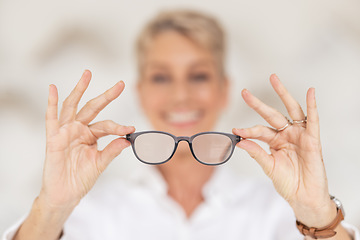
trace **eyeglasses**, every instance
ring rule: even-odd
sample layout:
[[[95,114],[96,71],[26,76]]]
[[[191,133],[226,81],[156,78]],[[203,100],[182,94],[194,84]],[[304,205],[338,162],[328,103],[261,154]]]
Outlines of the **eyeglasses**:
[[[131,142],[132,148],[135,155],[141,162],[154,165],[165,163],[171,159],[175,152],[180,141],[184,141],[188,142],[192,154],[197,161],[206,165],[219,165],[224,163],[229,160],[233,153],[236,144],[242,140],[242,137],[231,134],[219,132],[201,132],[190,137],[184,136],[177,137],[169,133],[160,131],[146,131],[144,132],[139,132],[126,135],[126,139]]]

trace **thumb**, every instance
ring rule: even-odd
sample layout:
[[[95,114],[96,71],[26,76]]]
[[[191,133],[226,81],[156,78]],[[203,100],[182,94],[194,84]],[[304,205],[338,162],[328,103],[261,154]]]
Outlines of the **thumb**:
[[[261,146],[254,142],[246,139],[240,141],[237,145],[239,147],[245,150],[251,157],[257,161],[257,162],[262,168],[266,175],[270,176],[270,173],[271,175],[274,164],[274,160]]]
[[[122,151],[124,149],[130,146],[130,142],[124,138],[119,138],[115,139],[106,146],[100,153],[100,164],[102,164],[103,168],[101,169],[105,169],[115,157],[119,155]]]

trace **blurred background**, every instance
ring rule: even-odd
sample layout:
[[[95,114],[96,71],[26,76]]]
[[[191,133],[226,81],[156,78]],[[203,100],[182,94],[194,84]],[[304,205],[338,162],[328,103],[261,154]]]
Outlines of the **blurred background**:
[[[343,201],[347,215],[346,220],[360,228],[360,159],[359,155],[360,143],[360,0],[320,0],[316,1],[260,0],[247,1],[237,0],[206,1],[178,0],[126,1],[104,0],[100,1],[78,0],[49,1],[45,0],[0,0],[0,234],[20,217],[27,213],[40,189],[45,146],[45,135],[44,118],[47,102],[48,84],[54,84],[58,86],[61,103],[76,84],[84,69],[90,69],[93,73],[93,79],[82,101],[82,105],[120,80],[125,80],[126,89],[122,95],[98,116],[96,120],[111,119],[123,125],[135,125],[138,130],[150,129],[138,105],[135,89],[136,75],[134,52],[134,41],[141,27],[161,9],[188,8],[204,11],[217,17],[227,31],[228,51],[227,69],[232,82],[231,103],[220,122],[217,130],[231,132],[232,127],[246,127],[266,123],[244,104],[240,95],[242,88],[247,88],[264,101],[286,113],[285,109],[272,89],[268,80],[271,73],[277,73],[294,97],[305,107],[305,93],[309,87],[315,87],[320,115],[323,152],[328,175],[330,192]],[[141,166],[128,148],[114,161],[101,177],[99,181],[126,176]],[[241,150],[237,149],[233,158],[226,164],[239,174],[266,179],[258,165]],[[100,141],[100,148],[110,141],[110,137]]]

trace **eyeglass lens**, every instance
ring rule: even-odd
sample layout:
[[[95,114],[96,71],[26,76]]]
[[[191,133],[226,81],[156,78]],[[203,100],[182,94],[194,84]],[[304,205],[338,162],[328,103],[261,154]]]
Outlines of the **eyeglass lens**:
[[[135,139],[133,147],[138,158],[145,163],[158,164],[167,161],[171,157],[174,152],[176,145],[175,139],[170,135],[163,133],[145,133],[138,136]],[[194,155],[200,162],[213,165],[222,163],[228,159],[232,152],[232,140],[227,136],[223,134],[211,133],[206,134],[201,134],[192,139],[192,150]]]
[[[159,133],[145,133],[147,134],[142,134],[138,136],[135,140],[134,144],[134,148],[138,157],[145,162],[154,164],[163,162],[167,160],[172,154],[174,150],[175,146],[175,141],[170,135]]]
[[[225,135],[219,134],[202,134],[204,135],[199,135],[193,139],[192,144],[193,151],[195,156],[202,162],[209,164],[218,164],[224,162],[228,158],[231,153],[232,147],[232,142],[230,138]]]

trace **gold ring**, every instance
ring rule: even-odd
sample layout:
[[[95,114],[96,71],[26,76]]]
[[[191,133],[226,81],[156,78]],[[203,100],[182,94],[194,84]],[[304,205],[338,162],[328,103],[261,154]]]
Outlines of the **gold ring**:
[[[286,117],[285,117],[288,122],[282,127],[278,129],[276,129],[278,133],[279,132],[285,130],[288,126],[292,125],[291,121]]]
[[[307,121],[307,116],[304,116],[306,117],[302,120],[293,120],[293,122],[294,124],[298,124],[305,123],[306,125]]]

